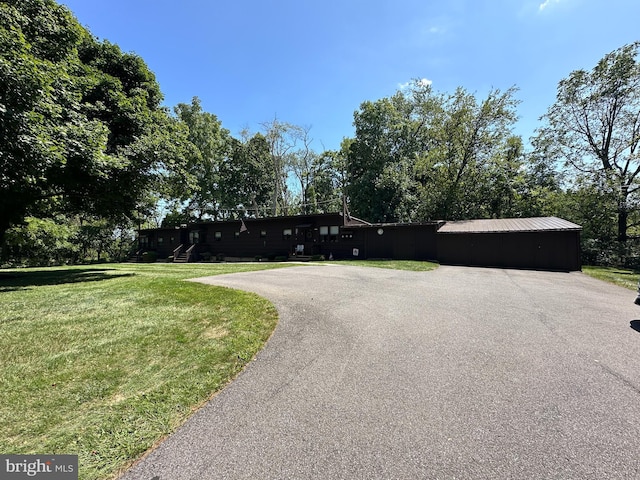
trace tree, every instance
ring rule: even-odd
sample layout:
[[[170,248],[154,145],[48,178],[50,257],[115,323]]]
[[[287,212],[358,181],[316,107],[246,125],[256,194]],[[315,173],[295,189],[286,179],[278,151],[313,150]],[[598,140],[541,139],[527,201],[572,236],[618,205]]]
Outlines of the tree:
[[[347,167],[349,174],[349,198],[353,213],[371,221],[404,222],[443,219],[451,220],[478,217],[499,216],[511,211],[490,201],[514,188],[513,177],[517,175],[521,152],[517,138],[511,135],[511,128],[516,119],[515,108],[518,102],[514,99],[515,87],[506,91],[492,90],[482,102],[461,88],[448,95],[434,93],[428,84],[418,81],[407,89],[402,89],[393,96],[373,102],[364,102],[353,117],[357,135],[350,145],[347,157]]]
[[[0,4],[0,243],[7,229],[29,216],[42,217],[60,212],[83,213],[112,218],[131,215],[147,189],[154,188],[171,173],[182,175],[180,167],[186,157],[183,148],[188,146],[184,133],[160,106],[161,94],[154,75],[137,55],[122,53],[118,47],[107,42],[99,42],[77,22],[68,9],[50,0],[6,0]]]
[[[307,209],[308,213],[326,213],[342,211],[347,182],[346,161],[346,152],[348,149],[349,140],[344,140],[342,149],[335,151],[325,151],[321,154],[315,156],[311,169],[313,173],[311,180],[306,189],[306,195]]]
[[[191,188],[182,188],[176,193],[178,199],[182,202],[187,202],[186,211],[193,213],[192,217],[200,221],[206,215],[218,220],[223,201],[225,187],[221,182],[220,173],[221,165],[229,158],[231,137],[228,130],[224,129],[215,115],[203,111],[198,97],[194,97],[191,104],[180,103],[174,109],[178,119],[188,127],[188,139],[196,148],[195,154],[190,157],[186,169],[195,181]]]
[[[353,213],[367,220],[376,222],[397,221],[410,221],[415,218],[405,206],[398,203],[416,194],[418,186],[412,167],[415,163],[415,155],[426,150],[428,140],[425,136],[425,127],[430,117],[429,109],[433,106],[430,101],[420,102],[418,96],[431,100],[431,86],[416,87],[407,93],[401,90],[391,97],[381,99],[375,102],[365,101],[354,114],[355,137],[348,147],[347,168],[349,179],[348,194]]]
[[[616,185],[615,207],[617,219],[617,239],[623,242],[628,239],[628,229],[632,226],[630,220],[631,205],[637,201],[639,188],[638,177],[640,173],[640,64],[638,57],[640,41],[624,46],[604,56],[591,71],[577,70],[559,82],[555,104],[551,106],[543,119],[547,122],[537,133],[538,140],[543,142],[548,148],[547,154],[554,160],[563,162],[581,175],[593,178],[595,185]]]
[[[291,204],[291,192],[289,192],[288,180],[291,172],[291,164],[292,154],[299,142],[304,130],[300,127],[286,122],[282,122],[275,118],[274,120],[262,123],[263,135],[269,147],[270,154],[268,168],[272,177],[272,193],[271,214],[274,216],[281,214],[288,215]]]
[[[421,177],[421,217],[438,218],[449,220],[501,216],[504,212],[491,208],[491,201],[507,189],[518,168],[503,168],[510,156],[517,161],[519,140],[512,136],[511,129],[516,119],[515,108],[518,102],[514,99],[515,87],[502,92],[496,89],[490,91],[482,101],[459,87],[453,94],[441,97],[438,107],[435,111],[429,128],[430,144],[426,151],[420,154],[418,172]],[[426,183],[427,178],[432,182]]]
[[[259,217],[261,211],[266,211],[271,198],[272,186],[272,173],[268,167],[271,157],[271,153],[266,139],[262,134],[258,133],[244,141],[231,138],[230,156],[220,165],[220,181],[223,186],[223,204],[237,211],[253,211],[254,216]]]
[[[289,163],[292,172],[298,182],[300,187],[301,207],[301,213],[310,213],[312,202],[316,202],[314,190],[312,184],[320,166],[318,154],[311,148],[312,140],[310,136],[310,127],[297,127],[292,133],[300,146],[289,154],[288,165]]]

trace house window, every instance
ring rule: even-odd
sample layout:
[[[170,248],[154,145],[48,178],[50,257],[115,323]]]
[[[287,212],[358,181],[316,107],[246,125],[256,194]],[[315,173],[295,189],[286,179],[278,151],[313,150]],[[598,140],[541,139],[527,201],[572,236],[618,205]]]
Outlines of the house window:
[[[149,244],[149,241],[148,236],[144,235],[143,235],[139,237],[139,244],[141,248],[147,248]]]
[[[266,238],[267,234],[266,230],[262,230],[260,233],[260,237],[262,238]]]
[[[222,237],[222,233],[221,231],[218,231],[214,232],[214,237],[216,241],[220,241]]]
[[[164,241],[164,237],[158,237],[157,242],[158,246],[159,246],[163,245]]]
[[[235,231],[234,233],[234,237],[237,238],[239,238],[240,234],[240,232],[239,231]]]
[[[320,226],[319,231],[320,237],[322,242],[335,242],[338,240],[339,230],[339,226]]]
[[[283,229],[283,239],[287,240],[291,238],[292,236],[292,229],[288,228],[290,229]]]
[[[189,243],[194,244],[195,244],[199,243],[200,239],[200,232],[198,231],[190,231],[189,234]]]

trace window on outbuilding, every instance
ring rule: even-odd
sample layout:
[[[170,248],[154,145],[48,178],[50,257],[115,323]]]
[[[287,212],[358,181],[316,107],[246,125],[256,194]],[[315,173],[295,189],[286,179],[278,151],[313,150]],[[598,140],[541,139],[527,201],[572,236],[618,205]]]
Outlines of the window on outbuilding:
[[[214,232],[214,238],[216,241],[220,241],[222,237],[222,233],[221,231],[218,231]]]
[[[292,229],[290,228],[286,228],[288,229],[283,229],[283,239],[287,240],[291,238],[292,236]]]

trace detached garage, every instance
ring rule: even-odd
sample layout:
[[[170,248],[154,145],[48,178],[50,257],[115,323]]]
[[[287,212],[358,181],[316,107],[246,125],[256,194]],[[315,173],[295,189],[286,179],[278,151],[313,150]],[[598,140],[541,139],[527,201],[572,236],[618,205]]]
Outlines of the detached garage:
[[[556,217],[538,217],[533,218],[475,220],[446,222],[436,233],[437,241],[438,260],[444,264],[512,268],[525,268],[545,270],[573,271],[581,270],[580,245],[581,226]]]

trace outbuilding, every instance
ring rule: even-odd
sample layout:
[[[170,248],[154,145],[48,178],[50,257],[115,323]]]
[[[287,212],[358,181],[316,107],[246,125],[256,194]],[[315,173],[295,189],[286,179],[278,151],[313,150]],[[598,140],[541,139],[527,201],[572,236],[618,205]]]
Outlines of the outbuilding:
[[[437,232],[437,249],[439,262],[444,264],[565,271],[581,270],[580,241],[581,227],[569,221],[555,217],[536,217],[532,218],[488,219],[460,221],[450,221],[443,224]]]

